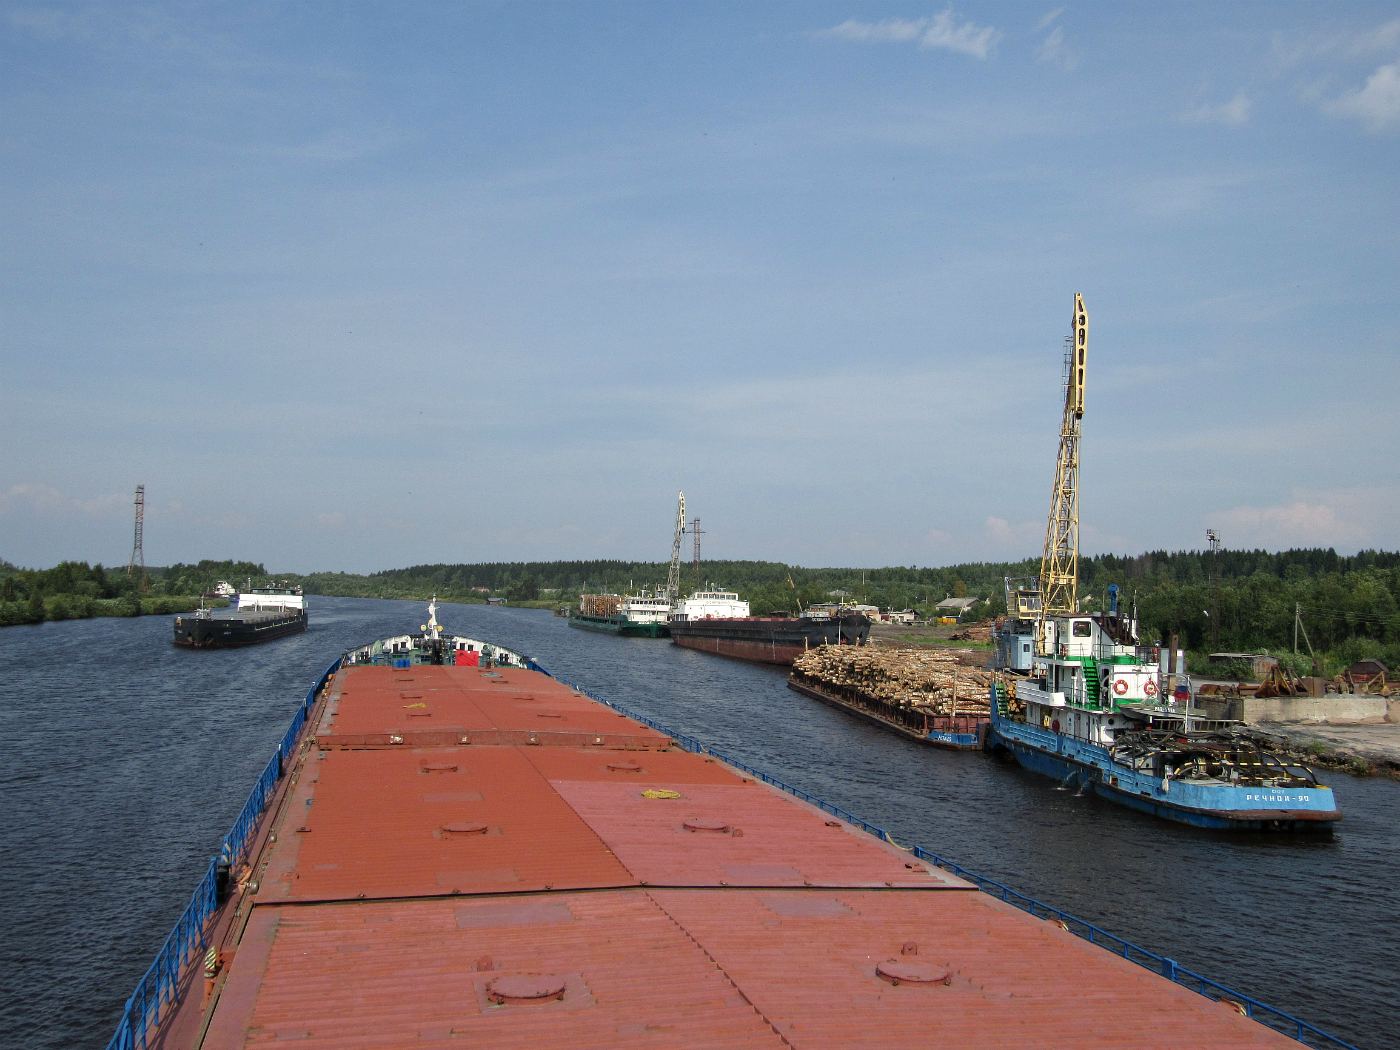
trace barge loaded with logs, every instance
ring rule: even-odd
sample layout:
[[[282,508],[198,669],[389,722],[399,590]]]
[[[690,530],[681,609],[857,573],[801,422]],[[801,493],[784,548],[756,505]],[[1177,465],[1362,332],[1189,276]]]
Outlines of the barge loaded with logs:
[[[361,1047],[668,1048],[680,1046],[814,1050],[914,1046],[1181,1047],[1273,1048],[1343,1044],[1304,1022],[918,847],[897,848],[884,829],[556,680],[519,651],[444,632],[431,613],[424,629],[359,646],[337,659],[307,695],[170,936],[122,1010],[108,1049],[208,1050],[286,1044],[309,1050]]]
[[[988,690],[992,677],[986,670],[964,662],[970,652],[838,646],[814,649],[795,658],[788,684],[794,691],[840,708],[931,745],[956,750],[981,749],[983,728],[989,723]]]

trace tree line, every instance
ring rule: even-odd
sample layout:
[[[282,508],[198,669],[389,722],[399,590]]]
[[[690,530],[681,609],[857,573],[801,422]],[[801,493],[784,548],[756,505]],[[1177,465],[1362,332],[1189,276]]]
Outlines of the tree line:
[[[1329,548],[1285,550],[1151,551],[1136,555],[1107,554],[1080,557],[1080,603],[1091,612],[1106,607],[1109,584],[1118,584],[1121,607],[1138,612],[1144,640],[1166,642],[1175,632],[1183,647],[1199,654],[1214,651],[1291,651],[1296,634],[1301,650],[1310,646],[1325,657],[1331,671],[1366,656],[1400,667],[1400,553],[1368,550],[1344,556]],[[1039,570],[1039,558],[1013,562],[975,562],[943,567],[810,568],[763,561],[706,561],[697,573],[689,564],[683,568],[683,591],[711,585],[738,591],[756,612],[788,611],[839,598],[931,616],[937,603],[947,597],[977,597],[970,619],[1004,614],[1004,580],[1034,578]],[[566,605],[585,592],[627,592],[664,587],[668,563],[613,560],[422,565],[365,575],[315,574],[299,578],[310,592],[371,597],[413,598],[433,593],[452,601],[483,601],[488,594],[517,602]]]
[[[1174,632],[1191,651],[1290,651],[1295,638],[1325,656],[1330,671],[1367,656],[1400,668],[1400,553],[1368,550],[1344,556],[1329,548],[1287,550],[1152,551],[1130,556],[1108,554],[1080,557],[1080,602],[1090,611],[1104,608],[1110,583],[1120,586],[1120,604],[1139,613],[1145,640],[1166,642]],[[683,566],[682,590],[714,585],[739,592],[757,613],[795,610],[838,598],[929,615],[944,597],[978,597],[971,619],[1004,614],[1004,579],[1032,578],[1040,571],[1038,558],[1013,562],[975,562],[943,567],[812,568],[765,561],[707,561],[698,568]],[[632,592],[665,587],[668,563],[608,559],[543,562],[435,563],[368,574],[333,573],[277,574],[315,594],[379,598],[422,598],[434,593],[447,601],[471,602],[497,595],[517,604],[570,605],[586,592]],[[160,602],[189,602],[223,578],[239,586],[268,580],[263,564],[207,560],[150,569],[147,588],[123,570],[69,561],[47,570],[25,570],[0,560],[0,625],[85,615],[135,615],[137,611],[163,611]]]
[[[64,561],[49,569],[23,569],[0,559],[0,626],[99,616],[131,616],[180,612],[193,608],[218,580],[266,579],[266,570],[259,564],[241,561],[203,561],[190,565],[182,563],[135,572],[78,561]]]

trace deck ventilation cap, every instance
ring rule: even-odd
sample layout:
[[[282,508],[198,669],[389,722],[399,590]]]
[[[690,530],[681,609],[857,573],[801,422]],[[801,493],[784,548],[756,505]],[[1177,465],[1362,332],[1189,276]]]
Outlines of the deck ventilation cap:
[[[951,983],[951,971],[946,967],[930,962],[920,961],[909,955],[880,962],[876,967],[877,976],[896,986],[907,983],[924,985],[947,984]]]
[[[683,827],[688,831],[728,832],[731,830],[731,825],[721,820],[694,818],[683,821]]]
[[[499,1004],[533,1002],[562,999],[566,986],[565,976],[552,974],[521,974],[517,975],[504,975],[491,980],[486,987],[487,996],[493,1002]]]
[[[458,822],[442,825],[442,831],[450,835],[463,835],[484,834],[488,829],[488,824],[477,822]]]

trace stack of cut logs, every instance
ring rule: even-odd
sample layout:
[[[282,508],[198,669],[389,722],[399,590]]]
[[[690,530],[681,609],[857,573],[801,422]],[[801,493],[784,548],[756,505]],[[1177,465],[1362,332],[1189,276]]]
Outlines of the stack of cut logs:
[[[955,652],[920,649],[890,649],[848,646],[822,646],[798,656],[793,663],[794,676],[815,686],[854,691],[870,699],[903,707],[913,707],[939,714],[974,714],[987,712],[991,674],[983,669],[961,665]]]
[[[950,635],[950,640],[988,643],[991,641],[992,625],[988,623],[971,625]]]
[[[621,604],[621,596],[614,594],[580,594],[580,610],[583,615],[606,617],[617,615]]]

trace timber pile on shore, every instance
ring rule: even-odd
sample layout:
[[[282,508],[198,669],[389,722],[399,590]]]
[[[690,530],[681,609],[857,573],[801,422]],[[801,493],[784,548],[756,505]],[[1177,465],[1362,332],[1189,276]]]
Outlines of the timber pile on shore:
[[[793,663],[793,677],[814,686],[838,692],[853,692],[870,700],[942,714],[953,714],[956,695],[956,714],[987,713],[991,673],[962,665],[956,652],[921,649],[888,649],[846,646],[822,646],[798,656]]]

